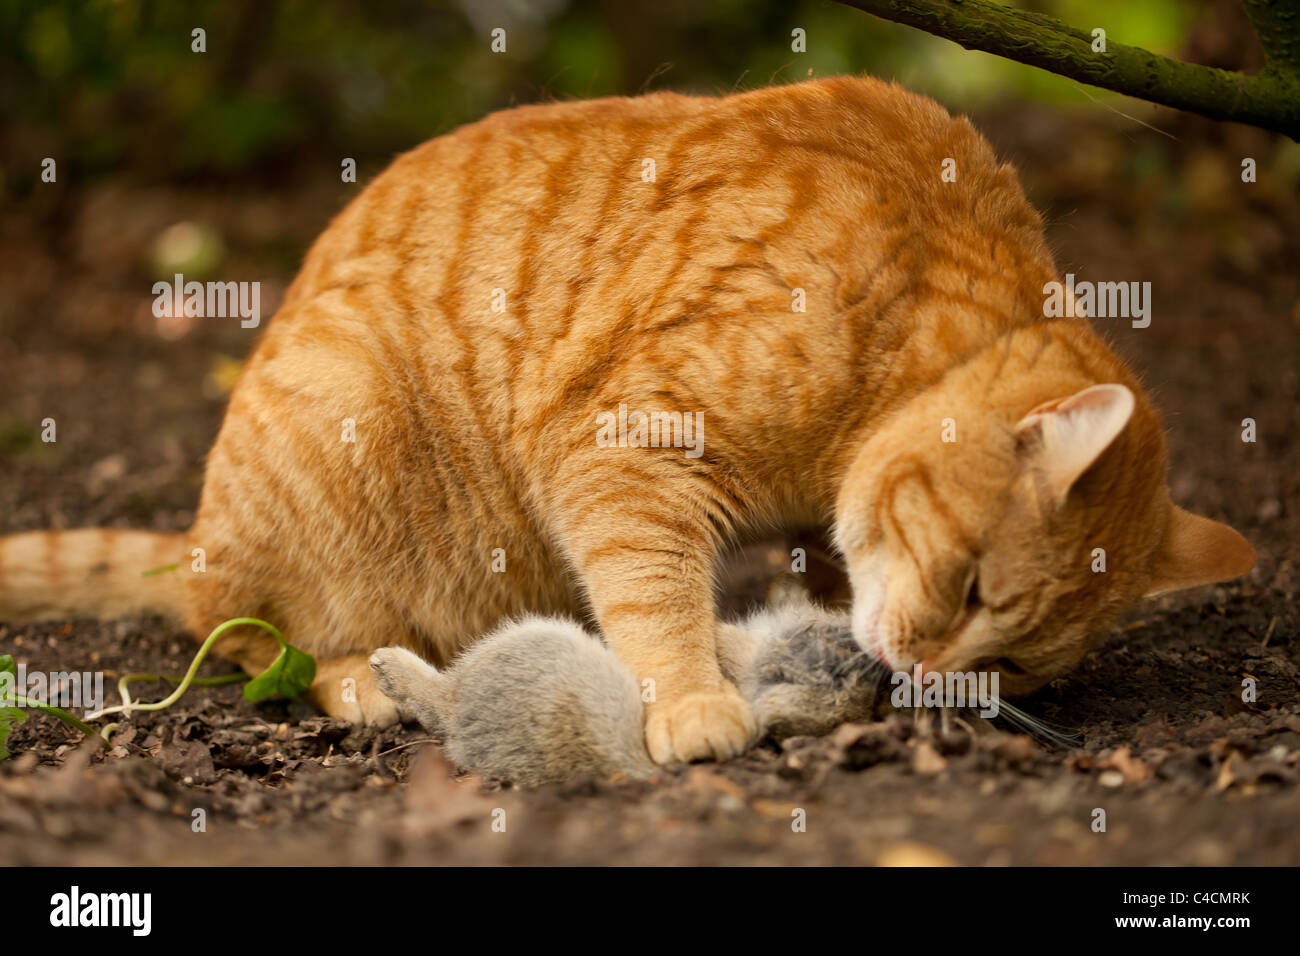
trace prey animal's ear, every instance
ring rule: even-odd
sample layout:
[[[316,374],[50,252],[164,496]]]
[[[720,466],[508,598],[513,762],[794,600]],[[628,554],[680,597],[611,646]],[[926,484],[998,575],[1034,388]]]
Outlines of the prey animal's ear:
[[[1073,485],[1120,433],[1131,417],[1134,407],[1134,396],[1127,387],[1117,384],[1100,384],[1039,406],[1031,411],[1016,424],[1015,433],[1033,459],[1033,465],[1043,477],[1046,491],[1055,505],[1062,503]]]
[[[1225,524],[1193,514],[1171,504],[1169,520],[1153,571],[1153,578],[1148,587],[1147,596],[1235,578],[1250,571],[1255,565],[1255,550],[1239,533]]]

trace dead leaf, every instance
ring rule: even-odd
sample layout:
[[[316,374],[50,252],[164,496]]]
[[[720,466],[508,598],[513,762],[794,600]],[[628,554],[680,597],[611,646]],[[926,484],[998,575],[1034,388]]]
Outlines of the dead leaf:
[[[1216,782],[1216,791],[1223,792],[1238,781],[1240,771],[1244,766],[1245,760],[1238,751],[1232,750],[1222,764]]]
[[[1032,763],[1040,752],[1038,747],[1032,738],[1027,735],[1003,733],[998,735],[992,739],[992,750],[999,756],[1011,764],[1021,764]]]
[[[852,770],[864,769],[880,763],[901,759],[906,756],[906,749],[886,726],[879,724],[845,724],[836,731],[832,738],[832,759],[836,764]]]
[[[1077,771],[1105,770],[1099,779],[1103,786],[1116,787],[1128,783],[1140,783],[1153,776],[1154,771],[1140,759],[1132,756],[1128,747],[1120,747],[1110,754],[1100,757],[1088,754],[1080,754],[1070,757],[1066,764]]]
[[[918,743],[913,754],[913,770],[919,774],[928,775],[940,773],[946,768],[946,761],[929,742],[923,740]]]
[[[1151,777],[1154,772],[1141,760],[1132,756],[1127,747],[1121,747],[1114,752],[1105,765],[1121,773],[1125,782],[1132,783],[1139,783]]]
[[[753,801],[753,809],[763,816],[768,818],[789,822],[796,808],[795,804],[759,798]]]
[[[455,767],[436,746],[428,745],[419,749],[411,760],[402,825],[409,835],[420,836],[470,820],[490,821],[494,802],[478,793],[482,779],[476,776],[454,778]]]
[[[877,858],[876,865],[882,867],[949,867],[958,865],[954,859],[938,848],[925,844],[905,841],[893,844],[885,849]]]
[[[686,788],[699,793],[710,793],[730,796],[743,801],[746,797],[746,792],[743,787],[720,774],[703,766],[696,766],[689,770],[686,782]]]

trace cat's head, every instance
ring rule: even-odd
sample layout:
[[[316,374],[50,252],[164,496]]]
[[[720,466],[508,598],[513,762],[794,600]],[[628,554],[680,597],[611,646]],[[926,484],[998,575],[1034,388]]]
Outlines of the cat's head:
[[[1019,370],[1014,352],[979,362],[911,401],[864,444],[841,486],[835,532],[854,589],[854,638],[896,671],[998,671],[1001,694],[1025,694],[1074,667],[1123,609],[1141,596],[1237,577],[1254,567],[1254,549],[1225,524],[1190,514],[1171,503],[1165,482],[1166,453],[1159,419],[1133,380],[1087,385],[1084,377],[1021,358]],[[1051,396],[1045,377],[1066,383]]]

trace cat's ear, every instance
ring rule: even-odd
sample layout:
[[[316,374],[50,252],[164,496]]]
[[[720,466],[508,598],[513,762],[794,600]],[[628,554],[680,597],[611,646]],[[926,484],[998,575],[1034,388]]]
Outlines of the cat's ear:
[[[1086,388],[1072,395],[1043,404],[1029,412],[1014,428],[1017,436],[1033,456],[1033,465],[1042,477],[1047,493],[1055,504],[1062,503],[1073,485],[1106,449],[1126,425],[1134,410],[1134,396],[1127,387],[1117,384],[1101,384]]]
[[[1169,521],[1147,592],[1148,596],[1230,579],[1245,574],[1255,566],[1254,548],[1236,531],[1227,525],[1189,512],[1170,503]]]

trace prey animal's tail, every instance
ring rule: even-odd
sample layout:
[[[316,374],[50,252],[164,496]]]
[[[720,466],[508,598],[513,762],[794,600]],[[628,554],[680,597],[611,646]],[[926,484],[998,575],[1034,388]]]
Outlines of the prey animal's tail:
[[[159,571],[177,565],[189,569],[188,539],[186,534],[114,529],[83,529],[67,531],[34,531],[0,537],[0,621],[13,624],[49,619],[108,618],[134,613],[156,613],[179,622],[184,616],[183,575],[175,570]]]

